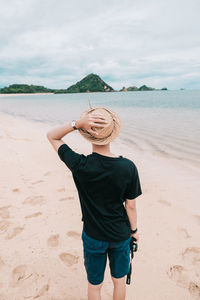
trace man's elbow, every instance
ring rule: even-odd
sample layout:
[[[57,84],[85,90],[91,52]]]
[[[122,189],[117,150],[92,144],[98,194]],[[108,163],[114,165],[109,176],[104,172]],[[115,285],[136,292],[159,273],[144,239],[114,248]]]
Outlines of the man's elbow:
[[[53,138],[50,131],[49,130],[46,134],[47,139],[49,140],[53,140]]]
[[[136,199],[131,199],[133,200],[126,199],[125,204],[125,208],[131,210],[135,210],[136,208]]]

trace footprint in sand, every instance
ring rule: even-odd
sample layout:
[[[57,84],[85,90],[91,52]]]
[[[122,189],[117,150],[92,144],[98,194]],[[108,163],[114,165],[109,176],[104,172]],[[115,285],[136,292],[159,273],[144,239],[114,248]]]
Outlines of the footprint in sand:
[[[200,267],[200,249],[200,248],[196,247],[189,247],[191,248],[186,248],[184,252],[183,251],[182,256],[184,260],[187,265],[195,265],[199,264]],[[200,274],[200,268],[199,269],[199,276]]]
[[[197,284],[191,281],[189,284],[189,288],[188,286],[189,291],[193,296],[195,299],[199,300],[200,298],[200,285]]]
[[[13,192],[19,192],[19,189],[17,188],[12,189]]]
[[[49,284],[47,284],[43,286],[39,291],[36,296],[33,297],[33,299],[36,299],[41,297],[45,295],[48,291],[50,287]]]
[[[11,205],[7,205],[9,206],[0,207],[0,217],[5,218],[5,219],[10,217],[9,210],[7,209],[11,207]]]
[[[79,240],[81,236],[78,232],[72,231],[70,231],[66,233],[69,237],[72,237]]]
[[[16,287],[20,285],[27,276],[27,266],[25,265],[21,265],[17,266],[17,267],[13,269],[10,282],[10,286],[12,287]]]
[[[69,253],[61,253],[59,256],[59,257],[61,260],[62,261],[68,266],[71,267],[73,265],[78,263],[79,256],[76,256]]]
[[[188,279],[187,270],[181,265],[173,265],[173,267],[172,265],[167,273],[169,277],[170,278],[176,281],[178,285],[183,286],[183,287],[187,286]]]
[[[37,180],[39,181],[31,182],[32,185],[34,185],[45,181],[41,180]]]
[[[7,231],[7,230],[9,227],[11,223],[10,222],[6,220],[2,220],[1,222],[0,220],[0,230],[2,233]]]
[[[67,196],[69,197],[64,197],[59,199],[59,201],[63,201],[72,200],[75,198],[72,196]]]
[[[54,234],[56,235],[52,235],[48,238],[47,243],[49,247],[57,247],[59,243],[59,234]]]
[[[188,229],[182,228],[178,228],[178,230],[182,238],[190,238],[191,236],[191,234],[190,236],[187,230]]]
[[[160,199],[159,201],[158,199],[158,202],[167,206],[171,206],[171,203],[165,200]]]
[[[25,218],[32,218],[37,217],[43,214],[40,212],[36,212],[36,213],[29,215],[25,216]]]
[[[42,204],[46,201],[45,200],[43,196],[29,196],[31,197],[27,197],[23,202],[23,204],[29,204],[34,206],[35,205]]]
[[[9,240],[20,234],[24,229],[24,227],[14,227],[16,228],[12,228],[14,229],[9,233],[8,234],[6,237],[6,240]]]
[[[186,248],[184,252],[182,253],[183,261],[183,265],[177,265],[171,266],[168,272],[167,273],[169,277],[170,278],[174,280],[179,286],[187,288],[192,295],[195,299],[200,299],[200,248],[194,247],[189,247],[191,248]]]

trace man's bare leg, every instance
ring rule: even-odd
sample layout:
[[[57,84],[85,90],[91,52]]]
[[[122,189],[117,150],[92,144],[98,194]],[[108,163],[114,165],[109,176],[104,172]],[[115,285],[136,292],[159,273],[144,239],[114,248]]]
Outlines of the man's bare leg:
[[[113,298],[113,300],[125,300],[126,294],[126,288],[125,277],[127,276],[125,276],[121,278],[117,278],[111,277],[114,285]]]
[[[101,288],[103,284],[103,283],[96,285],[92,285],[92,284],[88,282],[88,300],[101,300]]]

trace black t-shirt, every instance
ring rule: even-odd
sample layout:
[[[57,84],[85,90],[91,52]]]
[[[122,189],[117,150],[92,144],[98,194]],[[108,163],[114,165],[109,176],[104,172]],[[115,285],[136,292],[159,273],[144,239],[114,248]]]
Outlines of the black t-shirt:
[[[71,170],[75,184],[77,188],[79,196],[82,213],[83,228],[86,233],[91,237],[98,240],[114,242],[126,240],[130,237],[130,225],[124,204],[125,199],[133,199],[142,194],[138,172],[134,163],[130,160],[121,156],[117,157],[110,157],[99,154],[95,152],[86,156],[73,151],[67,144],[62,144],[57,151],[60,158],[67,166]]]

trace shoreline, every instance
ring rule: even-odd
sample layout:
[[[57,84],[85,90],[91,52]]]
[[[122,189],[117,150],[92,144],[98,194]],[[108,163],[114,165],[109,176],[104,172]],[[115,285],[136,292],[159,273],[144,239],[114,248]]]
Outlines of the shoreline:
[[[178,157],[175,155],[171,155],[170,153],[164,152],[164,154],[162,150],[148,149],[142,149],[140,146],[136,148],[131,142],[131,141],[128,142],[126,138],[122,137],[119,134],[119,141],[127,147],[129,148],[133,147],[135,152],[142,152],[144,155],[147,154],[147,156],[150,152],[152,156],[162,157],[160,158],[166,159],[179,165],[177,167],[189,168],[191,172],[192,171],[196,172],[200,174],[199,163],[195,163],[194,161],[190,161],[190,159],[185,157],[185,161],[183,158]],[[32,119],[25,116],[20,116],[13,113],[7,112],[1,112],[0,110],[0,114],[4,114],[8,116],[15,117],[29,122],[33,122],[33,124],[41,124],[41,126],[47,126],[48,129],[49,125],[51,127],[59,125],[51,121],[45,121],[45,122],[38,119]]]
[[[0,112],[0,122],[1,126],[0,137],[2,142],[1,155],[5,159],[0,161],[0,166],[3,171],[0,190],[2,198],[0,209],[0,242],[3,246],[0,255],[0,267],[4,275],[0,280],[1,296],[6,300],[20,300],[24,297],[40,297],[45,300],[55,298],[59,300],[69,299],[78,300],[86,298],[87,282],[83,262],[81,235],[82,226],[79,199],[71,174],[47,140],[46,133],[51,126],[44,123],[32,121]],[[127,287],[127,300],[132,300],[133,296],[138,300],[147,299],[162,300],[198,299],[200,288],[198,259],[200,259],[199,236],[200,216],[198,212],[199,203],[197,195],[199,182],[198,172],[187,167],[181,166],[168,158],[160,157],[155,154],[138,151],[133,147],[116,139],[111,146],[112,152],[122,155],[134,161],[139,171],[143,194],[137,198],[138,224],[140,238],[138,251],[135,255],[133,262],[132,284]],[[91,153],[91,145],[80,136],[78,132],[73,132],[62,139],[73,149],[80,153],[87,154]],[[111,300],[112,284],[107,266],[104,286],[102,292],[102,299]]]
[[[9,93],[7,94],[0,94],[0,97],[4,97],[15,96],[20,96],[35,95],[46,95],[55,94],[53,93],[15,93],[11,94],[13,93]]]

